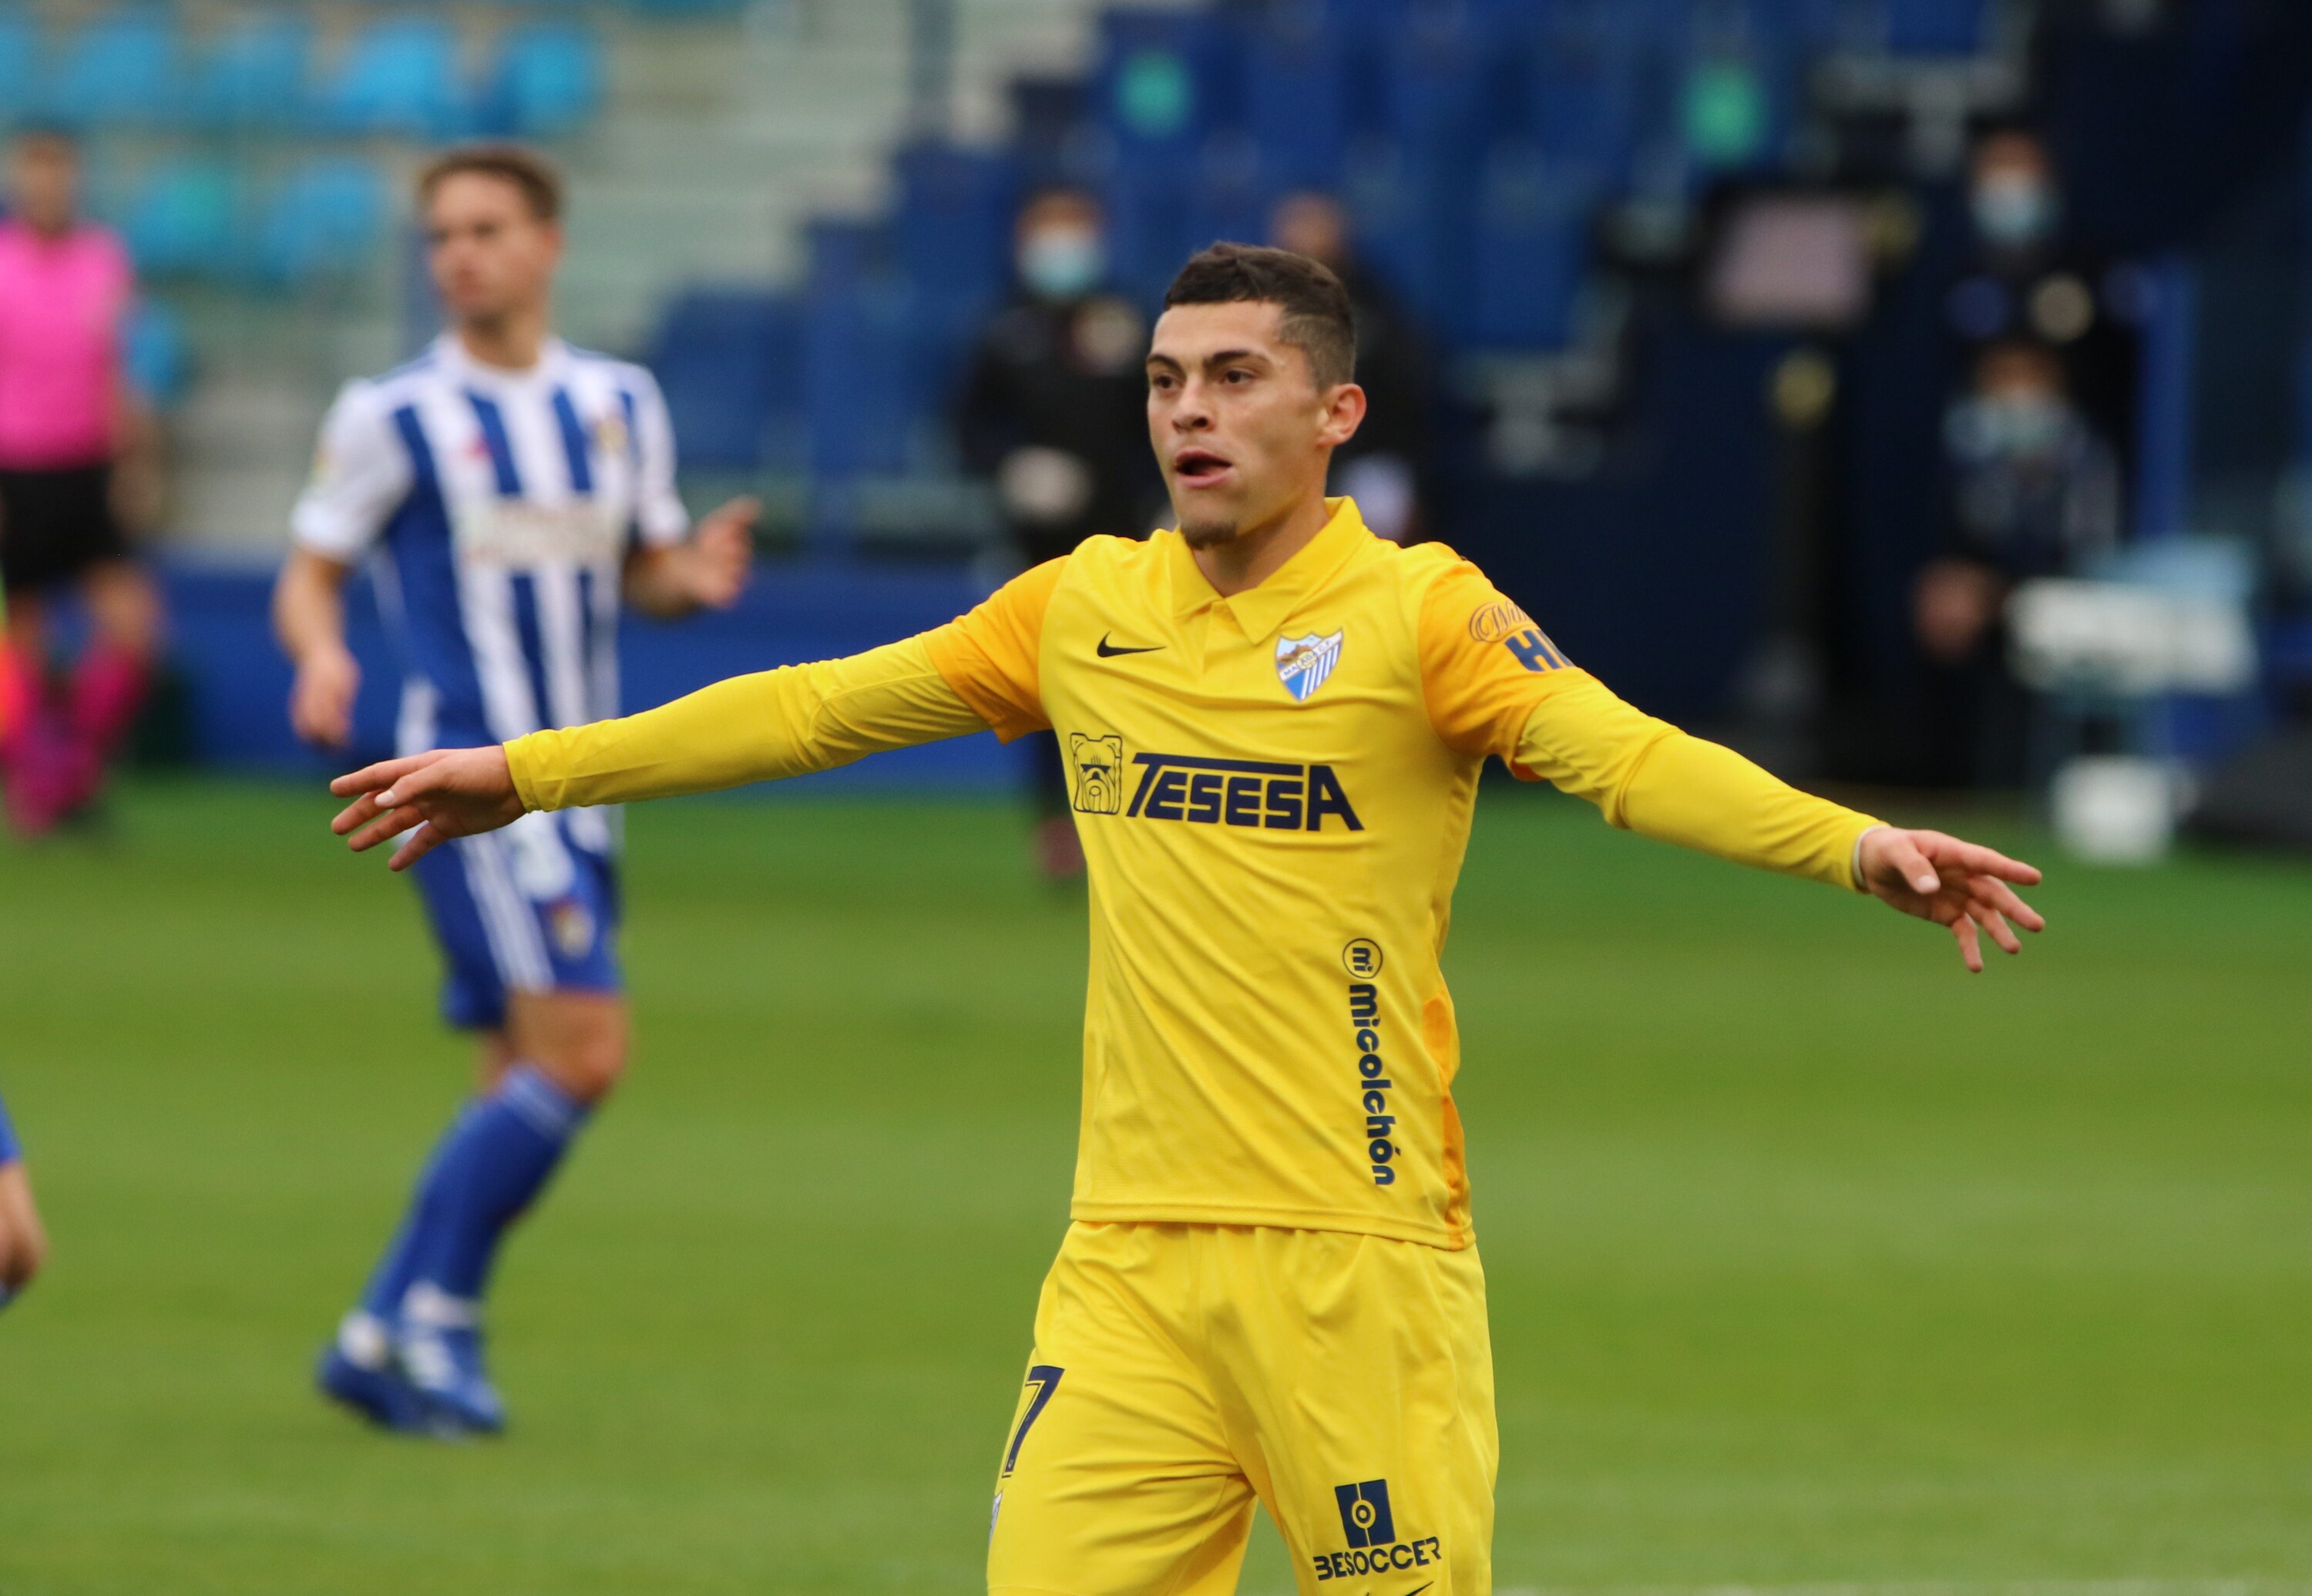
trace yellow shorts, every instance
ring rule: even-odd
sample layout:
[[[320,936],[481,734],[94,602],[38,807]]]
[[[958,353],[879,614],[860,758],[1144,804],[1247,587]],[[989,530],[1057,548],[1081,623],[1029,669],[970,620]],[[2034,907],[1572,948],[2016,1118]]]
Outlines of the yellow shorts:
[[[1074,1223],[1040,1294],[1030,1369],[1002,1459],[988,1558],[991,1596],[1225,1596],[1235,1590],[1257,1497],[1283,1533],[1301,1592],[1353,1596],[1486,1596],[1498,1447],[1482,1269],[1476,1254],[1359,1234],[1262,1228]]]

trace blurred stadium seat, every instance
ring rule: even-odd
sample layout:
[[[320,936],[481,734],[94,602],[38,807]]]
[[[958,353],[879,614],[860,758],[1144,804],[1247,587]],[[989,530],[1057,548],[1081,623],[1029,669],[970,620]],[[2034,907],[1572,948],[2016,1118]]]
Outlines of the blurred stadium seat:
[[[311,20],[299,14],[267,13],[236,17],[220,27],[203,49],[192,83],[192,111],[198,122],[222,129],[298,127],[308,120],[312,30]]]
[[[314,157],[299,167],[268,197],[256,231],[253,268],[259,282],[298,288],[330,276],[351,272],[366,264],[382,240],[386,213],[384,182],[378,170],[367,162],[343,156]]]
[[[1387,51],[1383,91],[1386,131],[1415,165],[1448,183],[1466,171],[1486,136],[1501,129],[1487,125],[1500,114],[1488,92],[1492,55],[1484,36],[1456,9],[1420,14]]]
[[[39,39],[33,21],[22,12],[12,8],[0,11],[0,116],[17,119],[33,110],[39,78]]]
[[[937,401],[909,381],[914,357],[908,337],[909,291],[890,265],[891,239],[880,224],[824,220],[810,225],[802,383],[810,425],[809,462],[812,470],[835,478],[904,470],[910,464],[920,427]]]
[[[694,289],[678,297],[667,310],[645,357],[666,398],[686,466],[735,470],[798,463],[777,459],[775,441],[782,430],[799,431],[801,399],[793,378],[802,366],[802,310],[793,298],[757,290]]]
[[[1351,133],[1350,82],[1341,37],[1324,27],[1314,5],[1275,6],[1247,36],[1244,66],[1247,127],[1264,162],[1280,184],[1290,187],[1327,186],[1337,180],[1342,155]]]
[[[1229,110],[1223,82],[1230,69],[1227,27],[1213,12],[1193,9],[1116,9],[1104,13],[1100,21],[1099,100],[1106,127],[1127,161],[1170,154],[1190,157],[1204,129]]]
[[[469,131],[473,124],[471,101],[460,69],[458,36],[449,23],[438,20],[402,16],[369,22],[354,34],[321,92],[320,106],[326,126],[350,132],[450,139]]]
[[[570,22],[536,22],[511,30],[500,41],[485,101],[484,123],[492,133],[548,139],[573,132],[600,110],[606,75],[600,41],[590,30]]]
[[[1468,313],[1457,329],[1472,345],[1522,350],[1560,348],[1571,340],[1574,306],[1581,286],[1595,190],[1579,171],[1556,167],[1533,147],[1522,144],[1499,146],[1487,160],[1473,228],[1471,289]]]
[[[159,276],[228,277],[237,267],[239,206],[233,170],[221,159],[195,157],[169,161],[149,171],[134,191],[123,215],[121,231],[140,272]]]
[[[1944,56],[1974,54],[1983,48],[1987,39],[1988,0],[1886,0],[1884,44],[1887,52],[1897,55]]]
[[[1242,133],[1222,132],[1206,140],[1199,154],[1196,181],[1192,189],[1187,221],[1187,237],[1198,248],[1219,240],[1258,241],[1267,237],[1269,209],[1284,190],[1270,176],[1261,151],[1253,139]]]
[[[899,200],[892,238],[897,269],[906,284],[910,380],[936,403],[954,390],[965,352],[985,315],[1004,298],[1010,280],[1012,211],[1020,192],[1020,164],[1006,153],[969,150],[945,144],[920,143],[903,150],[895,162]]]
[[[102,15],[85,24],[66,42],[43,89],[40,114],[68,124],[156,125],[171,120],[181,108],[181,39],[173,12],[136,8]]]

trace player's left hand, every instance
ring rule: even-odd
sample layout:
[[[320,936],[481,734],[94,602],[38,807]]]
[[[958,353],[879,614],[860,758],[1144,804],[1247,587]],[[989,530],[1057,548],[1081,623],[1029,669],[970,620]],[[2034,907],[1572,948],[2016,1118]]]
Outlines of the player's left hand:
[[[388,862],[394,872],[405,870],[443,841],[497,829],[525,813],[502,746],[439,750],[377,763],[333,780],[331,793],[355,800],[332,820],[331,828],[355,851],[365,851],[399,834],[409,833]]]
[[[746,586],[753,557],[753,527],[760,513],[760,502],[750,495],[731,499],[701,519],[690,541],[686,585],[692,601],[704,608],[726,609],[735,603]]]
[[[2039,869],[1987,848],[1937,831],[1880,827],[1865,834],[1859,848],[1860,876],[1865,890],[1898,910],[1950,929],[1969,970],[1979,974],[1984,968],[1980,938],[1984,934],[2010,956],[2022,951],[2015,925],[2036,934],[2045,928],[2045,918],[2019,897],[2010,883],[2035,885],[2043,879]]]

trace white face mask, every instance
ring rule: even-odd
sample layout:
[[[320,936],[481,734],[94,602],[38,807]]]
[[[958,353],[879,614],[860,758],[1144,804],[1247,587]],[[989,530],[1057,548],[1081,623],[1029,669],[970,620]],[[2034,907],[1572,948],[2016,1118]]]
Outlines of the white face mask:
[[[1042,226],[1020,241],[1016,263],[1022,281],[1038,297],[1053,300],[1073,299],[1098,288],[1107,271],[1106,252],[1099,232],[1090,228],[1073,225]]]
[[[1951,441],[1963,455],[1975,461],[2045,460],[2057,453],[2070,433],[2073,414],[2067,401],[2054,394],[2009,393],[1975,398],[1960,404],[1949,420]]]
[[[1970,207],[1976,228],[1988,240],[2004,248],[2027,248],[2044,241],[2054,230],[2056,219],[2056,201],[2050,185],[2038,178],[2019,175],[1993,175],[1977,182],[1971,196]]]

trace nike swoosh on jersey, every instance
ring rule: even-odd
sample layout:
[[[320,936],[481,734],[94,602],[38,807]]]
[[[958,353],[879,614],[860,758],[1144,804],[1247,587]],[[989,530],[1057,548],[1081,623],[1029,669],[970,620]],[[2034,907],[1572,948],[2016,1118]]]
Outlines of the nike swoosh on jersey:
[[[1109,658],[1148,652],[1157,652],[1166,645],[1116,646],[1110,643],[1108,635],[1104,634],[1096,646],[1096,653],[1102,658]]]

